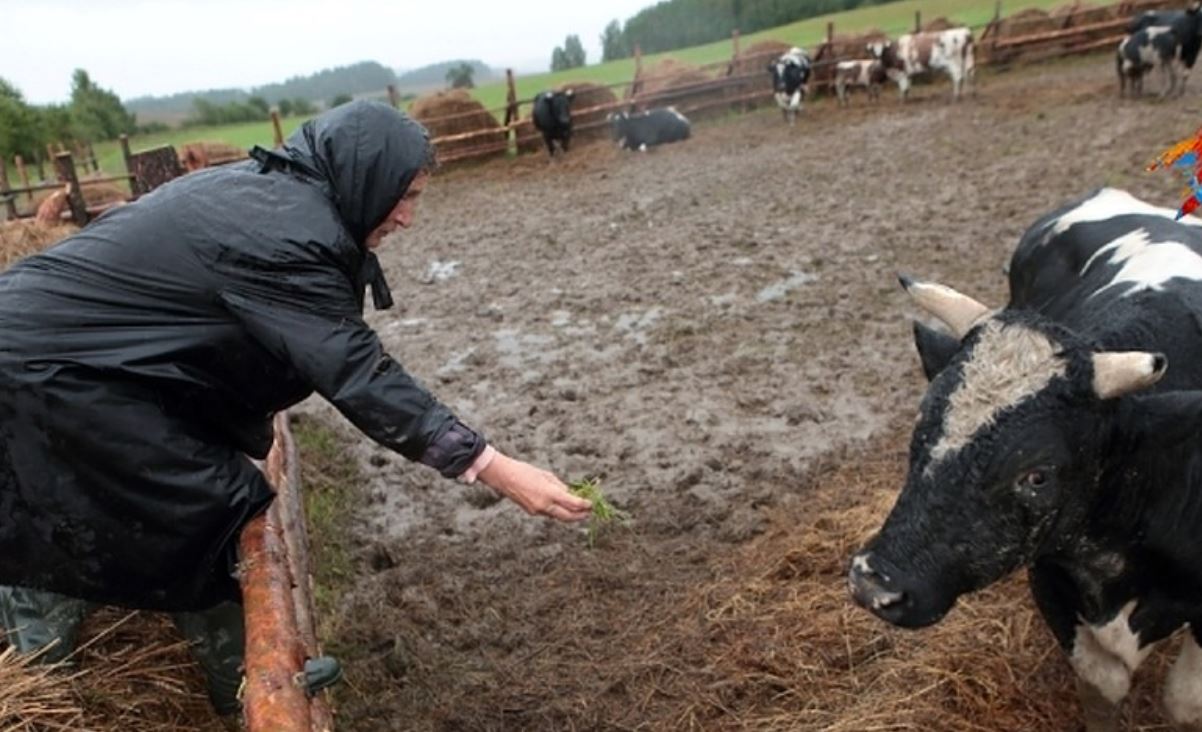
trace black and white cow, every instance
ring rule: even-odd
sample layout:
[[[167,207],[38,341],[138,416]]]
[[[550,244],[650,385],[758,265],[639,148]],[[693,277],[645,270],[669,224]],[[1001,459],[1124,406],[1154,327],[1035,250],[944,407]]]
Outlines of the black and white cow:
[[[841,105],[845,106],[850,103],[848,97],[849,88],[858,86],[866,88],[870,101],[879,101],[880,89],[886,78],[883,64],[877,59],[857,59],[859,60],[838,61],[835,72],[835,83],[837,96]]]
[[[1128,83],[1134,95],[1142,94],[1142,79],[1144,74],[1154,69],[1159,69],[1162,77],[1161,97],[1183,94],[1187,78],[1202,48],[1202,13],[1195,4],[1183,11],[1148,11],[1138,16],[1127,26],[1132,32],[1120,42],[1116,55],[1116,63],[1120,84],[1120,96],[1126,96]]]
[[[812,72],[812,63],[807,53],[799,47],[794,47],[775,61],[768,64],[767,69],[772,75],[774,96],[784,118],[790,125],[794,124],[797,114],[801,109],[806,93],[806,86]]]
[[[887,75],[896,81],[903,101],[907,98],[912,76],[923,74],[936,70],[943,70],[950,78],[953,85],[953,100],[959,100],[964,85],[972,90],[975,73],[974,41],[971,30],[965,26],[938,31],[921,32],[903,35],[895,42],[869,44],[870,51],[883,63]]]
[[[949,327],[951,335],[915,323],[916,342],[930,383],[913,432],[906,483],[882,528],[851,561],[847,580],[854,600],[891,624],[915,628],[937,623],[962,595],[985,587],[1026,566],[1036,604],[1074,667],[1089,732],[1117,730],[1118,710],[1130,687],[1131,676],[1153,644],[1189,624],[1182,655],[1168,675],[1164,700],[1171,718],[1185,730],[1202,730],[1202,377],[1202,220],[1174,221],[1174,211],[1154,207],[1116,189],[1103,189],[1039,219],[1023,236],[1010,262],[1008,306],[997,311],[951,289],[931,282],[902,281],[914,301]]]
[[[623,149],[644,151],[649,147],[688,139],[691,134],[690,121],[673,107],[666,107],[649,110],[641,113],[632,113],[622,112],[609,114],[609,119],[612,139]]]
[[[534,127],[541,132],[549,155],[553,157],[555,153],[555,143],[557,143],[562,154],[568,151],[572,134],[571,105],[573,94],[571,89],[562,91],[544,91],[536,95],[533,101],[532,120]]]

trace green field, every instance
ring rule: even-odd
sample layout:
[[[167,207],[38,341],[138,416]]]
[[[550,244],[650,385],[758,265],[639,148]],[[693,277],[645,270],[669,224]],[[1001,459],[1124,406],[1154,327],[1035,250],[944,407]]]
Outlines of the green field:
[[[853,34],[876,28],[894,36],[913,30],[915,12],[921,12],[925,21],[944,15],[951,20],[977,27],[983,26],[994,16],[996,0],[902,0],[897,2],[817,17],[744,36],[741,42],[744,49],[758,41],[772,39],[812,48],[825,37],[827,22],[833,22],[836,34]],[[176,146],[195,141],[215,141],[248,148],[256,144],[268,146],[273,142],[270,122],[212,127],[199,127],[131,138],[131,146],[136,150],[167,144]],[[565,71],[519,77],[516,81],[518,99],[530,99],[539,91],[572,82],[611,84],[630,81],[635,71],[632,58]],[[730,39],[644,57],[645,69],[666,56],[687,64],[700,65],[728,60],[733,50]],[[94,145],[97,158],[103,170],[118,174],[124,172],[120,149],[116,141]],[[478,87],[472,94],[490,110],[503,110],[506,94],[506,83],[500,82]],[[1065,4],[1067,0],[1001,0],[1002,15],[1007,15],[1029,8],[1049,9]],[[283,130],[286,137],[306,120],[304,116],[283,120]],[[15,173],[10,170],[10,178],[15,179]]]

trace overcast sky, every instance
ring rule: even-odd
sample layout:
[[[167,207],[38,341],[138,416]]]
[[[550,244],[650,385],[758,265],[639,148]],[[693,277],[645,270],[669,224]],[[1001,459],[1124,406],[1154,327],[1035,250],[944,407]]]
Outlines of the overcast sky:
[[[0,0],[0,76],[15,84],[33,104],[64,102],[69,96],[72,70],[86,68],[94,82],[124,98],[231,87],[248,88],[370,59],[392,68],[410,69],[454,58],[476,58],[495,68],[513,67],[517,73],[548,70],[552,50],[570,34],[579,34],[590,64],[600,60],[599,36],[610,19],[623,21],[655,0],[613,0],[581,2],[558,0],[332,0],[218,0],[186,2],[182,0]]]

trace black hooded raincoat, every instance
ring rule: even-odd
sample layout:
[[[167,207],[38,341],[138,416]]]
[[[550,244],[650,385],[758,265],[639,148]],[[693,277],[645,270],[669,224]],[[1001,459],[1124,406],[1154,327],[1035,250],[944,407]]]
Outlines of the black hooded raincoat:
[[[370,286],[377,308],[392,304],[376,258],[363,245],[427,161],[425,129],[383,104],[356,101],[306,123],[279,152],[255,149],[250,162],[189,174],[127,206],[112,210],[77,234],[0,275],[0,583],[47,589],[90,600],[165,610],[193,610],[238,596],[230,575],[238,532],[273,496],[249,457],[264,457],[271,441],[270,416],[317,391],[373,439],[450,477],[464,472],[485,443],[391,359],[362,317],[365,289]]]

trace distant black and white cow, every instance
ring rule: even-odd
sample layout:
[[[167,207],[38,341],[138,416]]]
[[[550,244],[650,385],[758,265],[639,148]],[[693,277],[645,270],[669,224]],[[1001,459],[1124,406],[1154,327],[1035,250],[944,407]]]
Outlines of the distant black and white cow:
[[[914,301],[949,327],[951,335],[915,323],[915,338],[929,384],[913,434],[906,483],[879,533],[851,559],[848,580],[854,600],[893,625],[916,628],[937,623],[962,595],[987,586],[1026,566],[1036,604],[1074,667],[1089,732],[1117,730],[1119,706],[1130,689],[1131,675],[1155,643],[1188,624],[1184,650],[1167,678],[1164,700],[1171,718],[1185,730],[1202,730],[1202,378],[1202,222],[1189,218],[1176,223],[1173,211],[1152,206],[1116,189],[1103,189],[1039,219],[1022,237],[1009,266],[1010,303],[998,312],[941,284],[903,281]]]
[[[837,62],[835,76],[836,93],[841,105],[846,106],[849,102],[848,97],[849,87],[863,87],[867,90],[870,101],[879,101],[880,88],[886,79],[883,63],[877,59],[861,59]]]
[[[1126,96],[1128,83],[1134,95],[1142,94],[1142,79],[1144,74],[1154,69],[1159,69],[1162,77],[1161,97],[1183,94],[1187,78],[1195,63],[1202,46],[1202,13],[1196,3],[1184,11],[1149,11],[1135,17],[1128,26],[1132,33],[1120,42],[1116,55],[1116,65],[1120,83],[1120,96]]]
[[[772,77],[775,100],[782,111],[782,115],[790,125],[794,124],[797,113],[801,110],[806,92],[806,86],[812,72],[812,62],[804,50],[795,46],[775,61],[768,64],[767,68]]]
[[[533,101],[532,120],[534,127],[541,132],[549,155],[554,157],[556,142],[563,154],[569,149],[572,132],[571,110],[570,106],[573,95],[572,89],[563,91],[544,91],[536,95]]]
[[[639,113],[620,112],[609,114],[609,119],[612,139],[616,141],[620,148],[645,151],[649,147],[688,139],[692,132],[689,120],[672,107],[654,109]]]
[[[881,61],[888,76],[897,82],[902,99],[906,100],[911,83],[911,77],[940,69],[950,77],[953,85],[953,99],[959,100],[963,85],[972,90],[975,73],[974,40],[970,29],[965,27],[936,31],[922,32],[903,35],[895,42],[869,44],[870,48]]]

